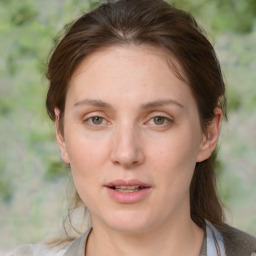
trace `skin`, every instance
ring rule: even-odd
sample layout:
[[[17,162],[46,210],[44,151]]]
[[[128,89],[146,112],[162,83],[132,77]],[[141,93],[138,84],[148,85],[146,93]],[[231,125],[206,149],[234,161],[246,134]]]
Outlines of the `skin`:
[[[64,162],[70,163],[72,174],[76,188],[82,200],[89,209],[91,214],[93,229],[89,237],[86,255],[187,255],[199,255],[203,237],[203,231],[190,219],[189,192],[189,187],[193,175],[195,164],[208,158],[217,144],[220,128],[222,113],[220,109],[215,108],[215,117],[204,134],[201,129],[198,110],[195,100],[189,88],[173,74],[166,62],[166,52],[149,46],[116,46],[97,51],[84,60],[75,71],[69,84],[64,115],[64,136],[60,133],[57,122],[56,129],[58,142]],[[109,196],[104,185],[116,179],[128,180],[137,179],[151,186],[149,193],[141,200],[135,203],[119,203]],[[57,117],[60,112],[56,109]]]

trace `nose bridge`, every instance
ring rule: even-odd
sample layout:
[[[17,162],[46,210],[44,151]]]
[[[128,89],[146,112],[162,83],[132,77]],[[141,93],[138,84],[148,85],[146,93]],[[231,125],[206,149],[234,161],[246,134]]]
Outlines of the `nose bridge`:
[[[144,156],[140,142],[140,137],[139,130],[136,126],[129,122],[128,122],[120,124],[116,127],[115,132],[113,136],[113,146],[111,155],[112,161],[116,164],[121,165],[127,167],[137,165],[144,161]]]

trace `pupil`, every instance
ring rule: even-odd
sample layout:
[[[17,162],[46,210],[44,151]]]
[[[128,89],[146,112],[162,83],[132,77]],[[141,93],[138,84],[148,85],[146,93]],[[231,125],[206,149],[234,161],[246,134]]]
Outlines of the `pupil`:
[[[158,124],[163,124],[164,122],[164,118],[162,117],[155,117],[154,120],[155,123]]]
[[[100,117],[94,117],[93,119],[93,123],[96,124],[101,124],[102,122],[102,118]]]

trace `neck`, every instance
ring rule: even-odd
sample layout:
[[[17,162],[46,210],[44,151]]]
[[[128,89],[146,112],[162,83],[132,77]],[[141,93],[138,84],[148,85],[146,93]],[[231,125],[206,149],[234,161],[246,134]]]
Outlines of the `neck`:
[[[130,255],[137,256],[151,256],[156,255],[160,256],[181,255],[199,256],[203,239],[203,232],[189,217],[181,221],[169,221],[165,223],[160,227],[139,233],[129,233],[121,232],[107,228],[103,228],[99,225],[93,225],[93,229],[87,243],[86,256],[117,256],[121,255],[126,256]]]

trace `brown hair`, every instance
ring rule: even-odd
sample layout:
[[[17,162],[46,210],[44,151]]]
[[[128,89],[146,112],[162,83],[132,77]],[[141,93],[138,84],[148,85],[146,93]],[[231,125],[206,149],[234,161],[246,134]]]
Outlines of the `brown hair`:
[[[54,108],[58,108],[60,112],[60,124],[63,132],[63,115],[65,107],[65,99],[69,81],[74,71],[83,59],[101,48],[116,45],[135,45],[148,44],[167,50],[178,62],[185,74],[184,78],[174,63],[170,62],[172,70],[189,86],[197,103],[203,132],[214,116],[214,109],[218,106],[226,113],[225,87],[219,63],[212,45],[207,39],[204,33],[190,14],[176,8],[161,0],[120,0],[103,4],[96,9],[82,16],[69,27],[66,33],[53,52],[49,63],[47,76],[50,82],[46,103],[48,113],[51,119],[55,120]],[[222,227],[224,220],[224,213],[216,191],[216,181],[214,167],[216,154],[213,154],[210,158],[202,162],[197,162],[190,188],[191,219],[199,226],[205,228],[205,218],[218,227]]]

